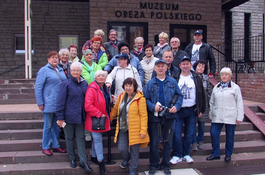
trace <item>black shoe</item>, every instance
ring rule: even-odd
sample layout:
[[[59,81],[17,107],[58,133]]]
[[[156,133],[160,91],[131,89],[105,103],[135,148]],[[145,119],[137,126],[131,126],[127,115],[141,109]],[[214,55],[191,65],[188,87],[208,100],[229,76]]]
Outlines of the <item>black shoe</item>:
[[[80,161],[79,166],[85,170],[85,171],[89,173],[93,171],[92,170],[87,163],[83,163],[81,162]]]
[[[219,160],[220,158],[221,157],[217,157],[211,155],[205,159],[209,161],[214,160]]]
[[[171,175],[171,171],[168,169],[162,169],[162,171],[163,171],[165,175]]]
[[[151,169],[149,171],[149,175],[155,175],[155,174],[158,169],[153,167],[151,167]]]
[[[96,164],[99,165],[99,163],[97,159],[97,157],[92,157],[91,155],[91,161]]]
[[[230,162],[231,160],[231,156],[225,156],[224,160],[226,161],[224,162]]]
[[[75,168],[76,168],[76,161],[75,160],[71,160],[70,163],[70,167]]]
[[[105,175],[105,171],[106,173],[105,168],[105,163],[103,159],[100,163],[99,161],[100,175]]]

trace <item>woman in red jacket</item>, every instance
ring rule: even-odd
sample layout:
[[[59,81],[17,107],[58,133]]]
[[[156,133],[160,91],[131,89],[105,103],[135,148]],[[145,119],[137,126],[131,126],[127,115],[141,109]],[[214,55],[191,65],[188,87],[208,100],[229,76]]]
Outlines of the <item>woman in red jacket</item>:
[[[107,73],[101,70],[100,70],[95,73],[95,81],[91,82],[86,92],[85,99],[85,108],[86,114],[85,129],[91,132],[93,137],[92,146],[91,161],[95,163],[95,164],[99,164],[100,171],[100,175],[104,175],[105,173],[105,167],[103,154],[103,150],[102,133],[105,132],[110,131],[110,123],[109,119],[110,105],[110,98],[113,98],[114,96],[110,97],[108,88],[106,87],[105,83],[107,75]],[[98,118],[102,117],[106,117],[105,124],[105,129],[101,130],[93,130],[92,127],[92,117],[96,117]]]

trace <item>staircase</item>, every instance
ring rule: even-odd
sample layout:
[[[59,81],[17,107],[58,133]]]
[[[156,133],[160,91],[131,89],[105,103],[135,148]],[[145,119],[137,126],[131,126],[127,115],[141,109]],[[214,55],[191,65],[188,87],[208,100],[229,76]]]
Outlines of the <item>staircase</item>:
[[[36,105],[26,104],[22,107],[23,110],[15,110],[21,105],[15,104],[11,105],[0,105],[0,174],[8,175],[39,174],[86,174],[83,169],[78,167],[74,169],[69,166],[68,154],[56,153],[52,156],[47,156],[41,153],[41,144],[43,121],[41,112],[37,109]],[[188,168],[199,168],[220,167],[235,166],[249,164],[257,164],[264,163],[265,151],[265,143],[264,136],[246,117],[243,123],[236,127],[234,153],[232,157],[232,161],[228,163],[224,162],[225,133],[224,129],[220,136],[221,144],[221,160],[210,161],[206,161],[206,157],[211,153],[210,123],[206,123],[204,143],[204,150],[195,151],[190,153],[195,162],[189,165],[185,162],[181,162],[176,165],[172,165],[171,169]],[[128,168],[124,170],[119,167],[122,160],[122,158],[117,148],[117,144],[113,143],[114,125],[112,126],[112,140],[111,155],[116,164],[112,165],[106,165],[107,172],[110,174],[128,174]],[[12,84],[8,90],[13,89],[15,93],[19,94],[17,91],[21,93],[21,89],[34,89],[34,81],[30,80],[12,81],[11,80],[6,84]],[[147,171],[149,168],[149,147],[140,149],[140,157],[138,169],[139,172]],[[249,107],[265,121],[265,114],[263,110],[256,105]],[[97,175],[99,170],[98,166],[89,161],[89,164],[93,170],[92,175]],[[106,161],[107,159],[107,133],[104,137],[104,155]],[[30,90],[27,94],[28,99],[21,98],[20,104],[34,96],[34,90]],[[86,149],[89,160],[90,158],[91,142],[86,142]],[[62,148],[66,148],[65,140],[60,140],[60,144]],[[1,91],[1,94],[9,93],[10,96],[14,95],[10,90],[9,92]],[[9,111],[10,106],[14,108]],[[35,106],[34,110],[31,106]]]

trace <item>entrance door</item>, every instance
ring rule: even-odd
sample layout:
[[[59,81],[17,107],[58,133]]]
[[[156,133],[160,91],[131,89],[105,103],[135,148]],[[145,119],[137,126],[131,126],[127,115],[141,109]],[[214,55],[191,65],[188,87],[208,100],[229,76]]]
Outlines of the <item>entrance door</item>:
[[[174,24],[170,24],[170,38],[175,37],[179,38],[181,43],[181,44],[179,48],[180,50],[184,50],[187,45],[193,42],[194,42],[193,37],[194,32],[197,30],[199,30],[203,32],[203,41],[206,42],[207,42],[207,26],[205,25],[188,25]]]
[[[118,34],[118,38],[116,38],[120,41],[126,41],[129,45],[131,51],[134,47],[134,39],[137,37],[143,37],[144,39],[144,47],[148,42],[148,23],[140,22],[108,22],[108,31],[109,33],[110,29],[114,29],[116,30]]]

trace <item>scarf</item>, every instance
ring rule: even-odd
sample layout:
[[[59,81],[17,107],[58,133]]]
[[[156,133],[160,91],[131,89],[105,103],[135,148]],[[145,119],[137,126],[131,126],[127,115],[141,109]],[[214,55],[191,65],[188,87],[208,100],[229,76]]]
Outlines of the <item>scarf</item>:
[[[149,58],[145,57],[143,58],[146,63],[148,64],[152,61],[153,55]]]
[[[141,52],[142,54],[143,48],[139,49],[141,50],[137,50],[137,48],[134,49],[134,55],[135,53],[138,57]]]
[[[87,68],[90,75],[90,78],[91,82],[94,81],[94,70],[95,64],[96,63],[92,62],[92,66],[89,66],[89,64],[87,64],[84,60],[84,64]]]
[[[127,112],[126,108],[127,106],[134,97],[136,93],[132,94],[131,98],[128,99],[128,95],[129,94],[125,93],[125,98],[124,96],[123,103],[124,103],[122,107],[121,108],[119,115],[120,121],[120,128],[121,132],[126,132],[128,130],[127,117]]]
[[[229,84],[229,82],[223,83],[221,80],[221,85],[222,89],[227,88]]]
[[[164,45],[159,45],[161,44],[159,43],[157,44],[158,48],[156,51],[156,52],[161,49],[164,49],[162,48],[166,46],[167,45],[169,44],[167,43],[162,44]]]

